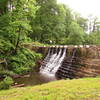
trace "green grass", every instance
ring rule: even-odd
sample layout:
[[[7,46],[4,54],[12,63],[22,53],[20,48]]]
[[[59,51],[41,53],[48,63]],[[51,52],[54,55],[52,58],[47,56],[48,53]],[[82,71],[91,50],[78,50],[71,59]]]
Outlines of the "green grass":
[[[0,91],[0,100],[100,100],[100,79],[99,77],[97,78],[87,78],[81,79],[67,80],[63,80],[52,82],[46,84],[30,87],[14,88],[15,89],[5,90]]]

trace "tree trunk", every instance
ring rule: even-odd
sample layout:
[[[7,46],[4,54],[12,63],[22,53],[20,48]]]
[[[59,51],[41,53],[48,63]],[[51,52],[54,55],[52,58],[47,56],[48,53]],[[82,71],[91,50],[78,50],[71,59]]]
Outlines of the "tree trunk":
[[[20,37],[21,32],[21,28],[20,26],[19,31],[17,41],[14,52],[15,55],[17,53],[18,45],[19,47]]]

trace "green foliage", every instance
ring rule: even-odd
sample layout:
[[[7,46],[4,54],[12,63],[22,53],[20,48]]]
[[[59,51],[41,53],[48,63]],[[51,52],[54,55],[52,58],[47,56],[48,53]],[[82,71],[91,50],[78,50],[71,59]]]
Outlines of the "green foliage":
[[[84,36],[85,42],[84,44],[89,44],[94,45],[92,44],[97,45],[95,44],[99,45],[100,43],[100,31],[96,31],[89,34],[85,34]]]
[[[4,13],[0,13],[1,14],[0,19],[0,59],[6,59],[6,67],[5,64],[1,66],[4,68],[0,69],[0,73],[3,75],[10,75],[10,71],[15,72],[13,73],[21,74],[25,73],[29,71],[35,66],[35,61],[36,63],[37,59],[41,57],[41,55],[31,51],[27,49],[22,47],[22,43],[24,43],[32,40],[28,37],[30,33],[31,32],[32,32],[31,28],[31,24],[29,23],[32,21],[30,20],[35,18],[35,13],[38,7],[35,6],[35,0],[16,0],[10,1],[6,0],[6,3],[7,4],[3,5],[5,9],[5,5],[6,5],[6,7],[9,2],[9,6],[12,7],[12,6],[15,8],[11,9],[13,8],[6,8],[7,10],[8,11]],[[0,1],[0,5],[5,2],[5,1]],[[2,10],[4,10],[0,8],[0,12]]]
[[[44,44],[37,41],[35,42],[30,43],[36,46],[42,46],[47,45],[48,47],[48,44]]]
[[[0,15],[6,12],[7,12],[7,5],[6,7],[8,0],[0,0]]]
[[[23,74],[28,72],[32,70],[31,69],[35,66],[35,62],[39,59],[41,58],[41,54],[38,54],[34,52],[29,50],[29,49],[24,48],[20,48],[17,52],[17,54],[15,55],[10,56],[9,60],[10,60],[9,64],[9,68],[8,69],[13,71],[14,72],[18,74]]]
[[[11,88],[10,87],[13,83],[13,82],[12,78],[7,76],[7,78],[6,76],[2,82],[0,82],[0,90],[7,89]]]
[[[16,74],[12,71],[7,70],[3,70],[1,71],[0,72],[0,76],[4,76],[2,77],[7,76],[12,76]]]
[[[59,37],[64,35],[65,29],[65,10],[63,6],[64,5],[58,5],[56,1],[56,0],[51,1],[51,0],[46,1],[44,0],[43,1],[39,0],[38,3],[38,5],[41,7],[37,10],[36,15],[36,17],[34,21],[34,23],[32,23],[33,27],[32,26],[33,32],[32,34],[31,32],[31,36],[35,41],[38,40],[39,42],[46,43],[48,42],[49,44],[49,40],[53,40],[53,41],[57,42],[59,41]]]
[[[71,44],[76,45],[83,44],[84,40],[84,36],[83,38],[84,34],[84,32],[82,28],[75,22],[72,22],[71,26],[70,24],[70,33],[68,37],[66,42],[67,44]]]
[[[0,51],[1,55],[3,55],[6,53],[6,54],[12,50],[10,49],[14,49],[13,43],[12,45],[11,42],[9,40],[1,39],[0,40]],[[3,56],[1,56],[1,57],[2,57]]]
[[[74,11],[74,16],[77,23],[77,25],[78,23],[80,27],[83,28],[84,31],[88,31],[88,23],[87,25],[88,19],[81,17],[81,15],[79,13],[75,12]]]
[[[96,31],[90,34],[90,38],[92,42],[92,44],[100,44],[100,31]]]

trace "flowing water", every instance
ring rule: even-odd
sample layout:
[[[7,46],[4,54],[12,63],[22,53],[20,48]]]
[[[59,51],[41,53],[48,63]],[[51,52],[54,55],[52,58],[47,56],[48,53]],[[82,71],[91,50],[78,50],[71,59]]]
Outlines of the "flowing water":
[[[48,62],[47,62],[47,64],[45,65],[45,67],[42,66],[40,67],[40,74],[46,78],[50,79],[50,80],[56,80],[55,74],[59,67],[61,66],[62,62],[66,54],[66,48],[64,48],[64,51],[62,51],[62,48],[60,48],[60,50],[58,51],[58,53],[56,52],[54,54],[49,54],[47,55],[46,59],[49,58],[49,56],[51,56]],[[48,56],[48,55],[50,55]]]
[[[51,81],[57,80],[56,72],[58,71],[58,70],[62,65],[64,59],[66,55],[67,48],[59,48],[53,49],[55,48],[49,48],[48,53],[44,60],[42,66],[41,64],[40,71],[38,72],[32,72],[30,75],[30,77],[23,77],[19,79],[16,79],[15,81],[20,84],[31,85],[41,84],[44,83]],[[75,57],[76,50],[74,50],[72,54],[72,56],[70,60],[70,63],[74,62],[73,61],[74,55]],[[69,67],[69,70],[71,65],[69,66],[70,65],[66,65],[68,69]]]

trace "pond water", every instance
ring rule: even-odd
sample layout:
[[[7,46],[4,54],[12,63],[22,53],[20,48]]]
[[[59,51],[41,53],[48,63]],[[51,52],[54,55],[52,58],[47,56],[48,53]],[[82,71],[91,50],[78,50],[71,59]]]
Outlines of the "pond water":
[[[42,74],[38,72],[34,71],[35,72],[31,72],[30,74],[25,77],[18,78],[14,79],[15,83],[22,84],[24,84],[26,86],[30,86],[37,85],[50,82],[50,81],[54,81],[57,80],[56,77],[50,77],[44,74]],[[28,77],[27,78],[27,76],[28,76]]]

